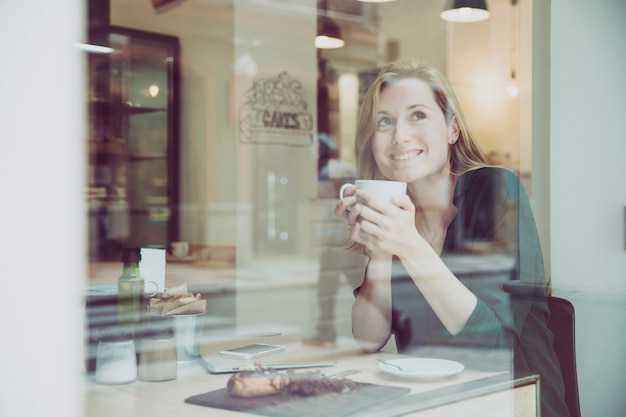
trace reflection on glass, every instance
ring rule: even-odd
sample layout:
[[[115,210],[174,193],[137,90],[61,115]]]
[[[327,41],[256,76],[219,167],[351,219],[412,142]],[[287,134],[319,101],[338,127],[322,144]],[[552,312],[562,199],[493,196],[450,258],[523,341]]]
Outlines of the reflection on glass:
[[[154,98],[155,97],[159,94],[159,86],[155,84],[152,84],[148,89],[149,95]]]

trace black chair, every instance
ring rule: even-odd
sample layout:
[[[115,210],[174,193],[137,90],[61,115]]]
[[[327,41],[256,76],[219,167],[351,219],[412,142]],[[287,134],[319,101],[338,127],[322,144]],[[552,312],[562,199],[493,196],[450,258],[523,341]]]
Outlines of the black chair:
[[[553,296],[546,296],[547,288],[543,286],[536,286],[516,281],[512,281],[503,285],[504,290],[516,297],[546,300],[551,315],[546,325],[553,335],[553,347],[560,365],[565,391],[565,402],[571,417],[581,417],[576,362],[575,335],[575,312],[573,304],[568,300]],[[404,350],[408,345],[411,339],[411,330],[410,317],[402,312],[394,311],[392,318],[392,329],[396,335],[396,341],[399,351]]]
[[[569,410],[571,417],[581,417],[577,375],[575,341],[575,313],[573,304],[565,299],[553,296],[547,298],[548,305],[551,315],[547,324],[554,337],[553,346],[560,364],[565,388],[565,401]]]

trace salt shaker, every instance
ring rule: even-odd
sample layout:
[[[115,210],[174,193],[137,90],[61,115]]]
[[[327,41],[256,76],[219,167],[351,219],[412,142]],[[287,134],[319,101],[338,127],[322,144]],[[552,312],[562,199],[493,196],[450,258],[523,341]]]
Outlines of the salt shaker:
[[[96,359],[95,381],[102,384],[124,384],[132,382],[137,379],[137,361],[135,345],[130,332],[121,332],[110,332],[102,337],[98,343]]]
[[[177,365],[176,344],[172,327],[167,325],[165,321],[157,321],[153,319],[151,327],[146,330],[140,344],[140,350],[139,369],[138,373],[140,381],[154,382],[172,380],[177,378]]]

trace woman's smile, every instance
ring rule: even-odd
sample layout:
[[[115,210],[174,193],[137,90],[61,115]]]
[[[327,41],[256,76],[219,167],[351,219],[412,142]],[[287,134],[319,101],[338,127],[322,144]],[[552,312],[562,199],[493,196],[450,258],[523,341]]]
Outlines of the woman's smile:
[[[423,151],[419,150],[411,150],[413,151],[396,152],[391,154],[390,157],[393,161],[403,161],[415,158],[419,156]]]

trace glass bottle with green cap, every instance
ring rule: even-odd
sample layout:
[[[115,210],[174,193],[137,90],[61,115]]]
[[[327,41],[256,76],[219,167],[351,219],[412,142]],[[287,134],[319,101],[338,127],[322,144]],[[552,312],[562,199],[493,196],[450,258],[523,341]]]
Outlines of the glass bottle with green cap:
[[[123,248],[122,253],[123,273],[118,279],[118,321],[119,325],[127,329],[132,333],[134,337],[138,337],[144,308],[144,279],[140,274],[139,265],[141,258],[141,248]]]

